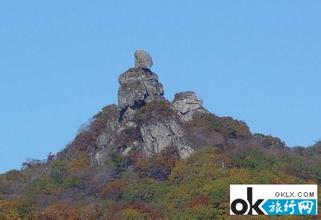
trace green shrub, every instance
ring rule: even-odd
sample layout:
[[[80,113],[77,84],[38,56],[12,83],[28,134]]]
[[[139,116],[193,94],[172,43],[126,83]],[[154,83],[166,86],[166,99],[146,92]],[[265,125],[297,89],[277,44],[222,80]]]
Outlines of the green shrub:
[[[34,180],[31,184],[31,191],[34,193],[42,193],[50,195],[56,194],[58,192],[59,188],[59,186],[56,181],[51,178],[51,177],[47,175],[44,175]]]
[[[54,161],[53,162],[50,171],[50,176],[52,179],[56,184],[60,184],[63,183],[64,180],[63,180],[67,171],[67,162],[63,160],[56,160]]]
[[[137,202],[144,202],[149,203],[153,201],[154,195],[157,190],[158,186],[157,182],[155,180],[148,178],[141,179],[143,180],[133,182],[132,184],[128,184],[128,185],[124,187],[123,198],[126,201],[130,203]]]
[[[81,151],[75,151],[72,156],[70,161],[68,161],[68,170],[71,172],[76,172],[83,171],[89,168],[90,166],[90,159],[88,155],[88,153]]]
[[[80,178],[75,176],[70,176],[72,177],[66,177],[63,182],[63,186],[67,188],[76,188],[80,186],[81,184],[81,180]]]

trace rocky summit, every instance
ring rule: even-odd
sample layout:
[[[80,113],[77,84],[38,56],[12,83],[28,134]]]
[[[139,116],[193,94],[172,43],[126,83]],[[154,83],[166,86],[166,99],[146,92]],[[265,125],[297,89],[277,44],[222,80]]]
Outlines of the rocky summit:
[[[121,146],[121,152],[127,155],[133,148],[138,148],[144,155],[149,156],[159,153],[167,147],[174,147],[179,157],[186,158],[194,152],[193,146],[185,134],[182,123],[191,119],[197,114],[208,113],[202,105],[202,101],[196,97],[195,92],[183,92],[176,95],[172,104],[164,98],[164,92],[162,84],[158,81],[158,75],[150,70],[151,65],[142,65],[152,62],[149,54],[141,49],[135,52],[135,67],[127,70],[119,76],[119,84],[117,114],[118,119],[116,120],[112,117],[107,122],[107,128],[98,136],[97,143],[98,149],[93,154],[93,160],[95,164],[101,164],[107,158],[111,148],[115,148],[115,140],[126,137],[122,133],[129,130],[137,132],[136,138],[132,139],[126,146]],[[155,109],[147,108],[154,105],[156,109],[162,106],[167,108],[167,113],[155,111]],[[142,114],[141,122],[137,122],[137,115]],[[152,115],[150,118],[146,115]],[[143,115],[141,111],[145,111]]]

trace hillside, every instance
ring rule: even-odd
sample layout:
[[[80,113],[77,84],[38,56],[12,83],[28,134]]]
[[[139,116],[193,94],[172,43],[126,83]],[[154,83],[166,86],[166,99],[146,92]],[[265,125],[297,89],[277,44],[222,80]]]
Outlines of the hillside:
[[[118,104],[104,107],[64,150],[54,155],[50,154],[46,160],[32,160],[24,162],[21,170],[12,170],[0,176],[0,219],[216,219],[229,219],[229,184],[237,183],[321,183],[321,142],[309,147],[289,148],[278,138],[261,134],[252,134],[246,123],[229,117],[221,117],[209,112],[194,92],[190,91],[177,93],[173,101],[165,100],[163,87],[156,74],[151,71],[152,59],[146,52],[140,50],[135,53],[135,67],[131,68],[119,76]]]

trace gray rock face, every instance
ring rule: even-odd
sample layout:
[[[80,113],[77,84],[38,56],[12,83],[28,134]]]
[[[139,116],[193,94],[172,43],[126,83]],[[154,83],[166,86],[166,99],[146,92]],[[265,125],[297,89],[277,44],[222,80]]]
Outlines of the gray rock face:
[[[163,86],[158,80],[158,76],[149,69],[152,65],[152,60],[149,54],[144,51],[139,50],[135,52],[135,68],[131,68],[119,76],[118,105],[109,106],[107,110],[112,113],[107,116],[108,120],[105,127],[96,138],[96,147],[92,154],[92,160],[96,165],[103,166],[105,161],[109,160],[112,151],[116,151],[124,155],[128,155],[133,150],[140,152],[147,156],[158,154],[167,147],[174,147],[179,157],[185,159],[194,153],[195,142],[193,144],[185,132],[188,132],[184,126],[184,122],[192,119],[199,114],[207,113],[202,104],[202,100],[199,99],[194,92],[184,92],[176,94],[172,104],[167,102],[167,105],[158,106],[150,102],[159,101],[160,105],[165,101]],[[146,114],[148,117],[143,122],[139,121],[134,117],[136,112],[142,115]],[[153,112],[153,114],[138,112],[142,106],[146,106],[148,110]]]
[[[111,112],[108,115],[108,120],[106,123],[105,127],[100,133],[96,139],[96,144],[97,148],[94,153],[93,151],[92,159],[95,164],[99,165],[103,165],[104,161],[108,158],[110,152],[115,142],[115,138],[117,135],[121,127],[121,125],[119,122],[119,113],[118,109],[116,105],[111,105],[106,108],[106,112],[107,111]]]
[[[170,120],[166,119],[168,120],[158,121],[152,122],[145,124],[140,128],[143,141],[143,150],[144,154],[148,156],[160,153],[165,147],[172,146],[176,148],[178,153],[180,157],[184,159],[191,155],[194,151],[190,144],[186,139],[184,135],[184,132],[181,126],[174,120]]]
[[[119,113],[118,109],[116,105],[111,105],[106,108],[106,111],[109,111],[108,117],[108,121],[106,122],[104,130],[102,130],[100,134],[97,138],[96,143],[97,147],[101,149],[105,148],[112,144],[113,140],[113,138],[117,133],[121,126],[118,120],[119,118]]]
[[[135,110],[139,108],[146,103],[159,99],[163,99],[164,90],[162,84],[158,80],[158,76],[152,72],[148,69],[138,68],[132,68],[120,75],[119,79],[120,87],[118,93],[118,104],[119,108],[124,112],[125,117],[134,114]]]
[[[135,57],[135,67],[140,68],[146,68],[150,69],[153,64],[152,58],[149,53],[143,50],[136,50],[134,55]]]
[[[187,91],[189,92],[185,92],[177,93],[172,103],[172,104],[174,108],[179,114],[181,118],[183,121],[187,121],[191,120],[196,117],[196,116],[201,114],[208,113],[208,111],[203,107],[203,103],[201,99],[200,99],[196,96],[195,92]]]

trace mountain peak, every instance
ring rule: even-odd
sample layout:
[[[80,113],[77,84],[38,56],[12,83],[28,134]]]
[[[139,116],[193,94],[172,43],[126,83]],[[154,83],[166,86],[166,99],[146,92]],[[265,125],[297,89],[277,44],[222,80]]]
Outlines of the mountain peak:
[[[94,164],[103,164],[104,160],[109,157],[109,153],[112,149],[117,151],[124,155],[128,154],[134,149],[147,156],[158,154],[168,147],[172,148],[180,158],[185,158],[189,156],[194,152],[193,145],[189,139],[184,126],[184,122],[192,119],[197,114],[208,113],[202,106],[202,101],[196,97],[195,92],[181,93],[181,97],[178,101],[178,94],[173,104],[164,98],[164,91],[163,86],[158,79],[158,75],[150,70],[152,63],[151,57],[146,51],[140,50],[135,51],[135,67],[129,69],[120,75],[118,79],[120,86],[118,92],[118,104],[117,109],[119,117],[118,120],[107,120],[107,125],[97,137],[97,147],[92,152]]]
[[[178,92],[171,103],[164,96],[164,91],[156,73],[151,71],[152,61],[148,52],[138,50],[135,54],[135,67],[129,69],[119,76],[118,104],[105,106],[64,150],[55,155],[49,154],[46,161],[32,160],[25,162],[21,171],[11,171],[0,176],[0,219],[193,219],[197,218],[208,219],[221,219],[228,215],[228,185],[238,183],[290,183],[320,181],[320,142],[311,148],[288,148],[280,139],[260,134],[252,134],[246,123],[227,117],[219,117],[204,108],[202,100],[192,91]],[[193,212],[197,214],[188,218]]]

